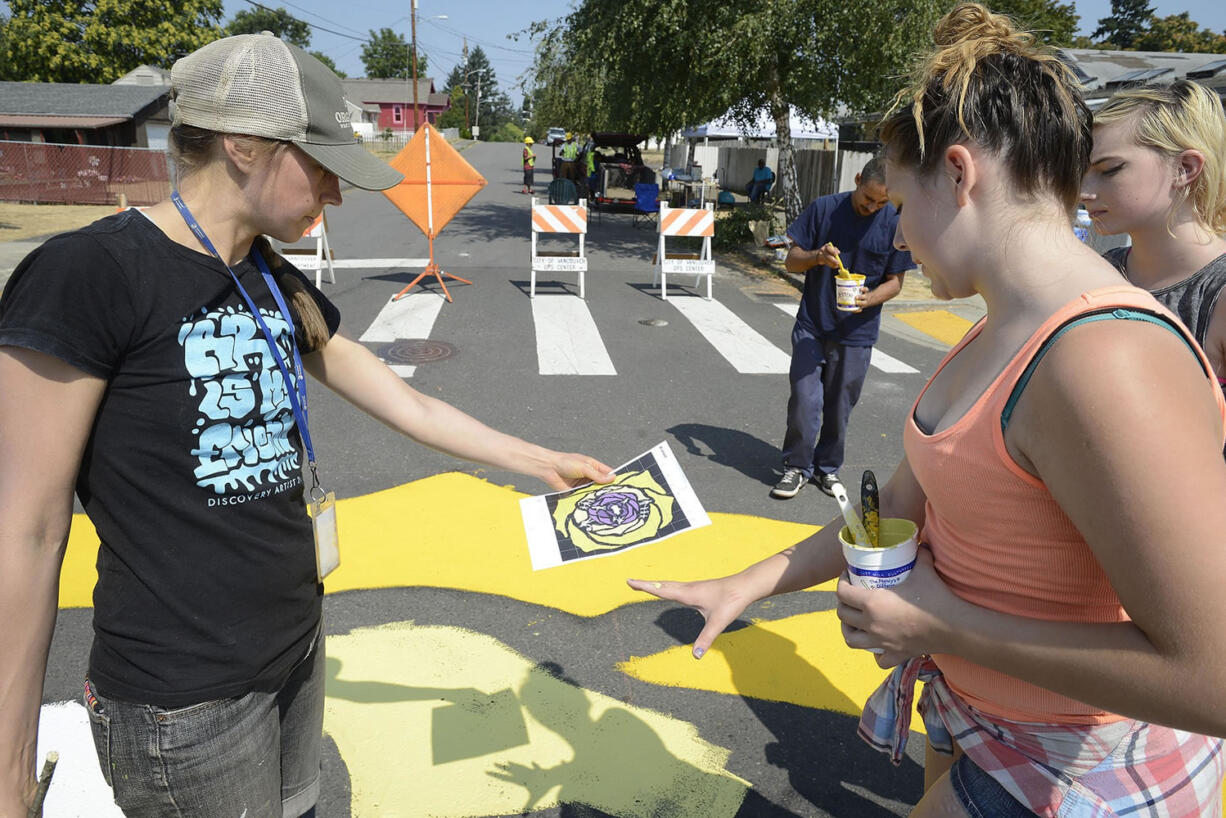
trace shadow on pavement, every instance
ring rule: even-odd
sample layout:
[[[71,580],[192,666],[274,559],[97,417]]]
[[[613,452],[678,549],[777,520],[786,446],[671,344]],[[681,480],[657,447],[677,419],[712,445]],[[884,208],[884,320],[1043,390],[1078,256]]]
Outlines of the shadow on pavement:
[[[787,771],[792,789],[814,806],[831,815],[873,818],[898,815],[896,810],[875,802],[870,796],[913,806],[922,793],[923,768],[906,757],[899,768],[893,769],[886,756],[868,746],[857,734],[858,718],[844,713],[743,696],[742,700],[777,739],[765,747],[766,762]],[[725,652],[731,669],[733,689],[741,689],[737,678],[752,674],[760,677],[763,665],[776,670],[781,678],[804,678],[807,687],[828,686],[849,710],[858,707],[833,687],[820,671],[796,655],[794,642],[774,637],[764,651],[760,645],[751,653]],[[679,643],[688,644],[703,626],[701,615],[692,609],[674,608],[660,614],[655,623]],[[750,810],[748,800],[737,815],[746,816],[790,814],[774,803],[758,804],[764,811]],[[738,630],[751,624],[738,619],[725,632]],[[814,764],[814,749],[822,747],[823,764]],[[805,668],[794,667],[799,661]]]
[[[742,784],[699,768],[675,756],[648,723],[624,707],[598,708],[587,691],[566,675],[561,664],[546,661],[533,669],[518,692],[524,708],[542,726],[562,737],[571,747],[572,757],[549,768],[506,761],[498,763],[490,776],[517,784],[528,791],[524,809],[526,815],[556,789],[560,816],[599,818],[608,814],[591,803],[634,805],[632,814],[658,816],[701,814],[697,800],[704,798],[712,809],[742,800]]]
[[[719,465],[735,469],[747,477],[765,485],[770,485],[775,482],[780,471],[777,467],[782,457],[778,447],[744,431],[698,423],[681,423],[667,429],[689,454],[705,458]]]
[[[621,260],[635,259],[649,264],[655,251],[656,232],[631,227],[632,211],[626,213],[603,211],[598,214],[590,213],[586,243],[589,257],[596,252]],[[526,239],[530,233],[528,208],[513,207],[501,202],[469,203],[454,219],[448,228],[474,231],[490,243],[499,239]],[[544,203],[548,200],[538,196],[538,203]]]

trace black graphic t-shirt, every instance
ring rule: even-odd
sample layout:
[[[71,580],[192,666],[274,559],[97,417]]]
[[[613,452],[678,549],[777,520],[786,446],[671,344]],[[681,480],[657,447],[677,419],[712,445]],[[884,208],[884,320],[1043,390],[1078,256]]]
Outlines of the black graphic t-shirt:
[[[108,383],[77,476],[77,493],[100,538],[90,675],[101,691],[112,698],[174,707],[276,687],[307,650],[320,622],[322,588],[316,581],[313,539],[304,504],[302,447],[284,381],[260,329],[220,261],[175,243],[141,213],[128,210],[48,241],[20,263],[0,300],[0,343],[46,352]],[[293,378],[291,343],[295,330],[286,323],[257,267],[246,260],[233,268],[273,334]],[[339,312],[299,271],[290,269],[320,306],[331,335],[339,325]]]

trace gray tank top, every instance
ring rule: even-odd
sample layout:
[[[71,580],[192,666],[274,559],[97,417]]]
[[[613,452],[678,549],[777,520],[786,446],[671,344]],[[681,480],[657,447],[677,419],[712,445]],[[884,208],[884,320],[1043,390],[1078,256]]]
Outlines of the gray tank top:
[[[1219,298],[1226,284],[1226,253],[1215,259],[1191,276],[1173,285],[1150,291],[1157,300],[1177,315],[1189,329],[1198,343],[1204,348],[1208,326]],[[1131,247],[1116,247],[1103,252],[1103,256],[1126,277],[1126,261]]]

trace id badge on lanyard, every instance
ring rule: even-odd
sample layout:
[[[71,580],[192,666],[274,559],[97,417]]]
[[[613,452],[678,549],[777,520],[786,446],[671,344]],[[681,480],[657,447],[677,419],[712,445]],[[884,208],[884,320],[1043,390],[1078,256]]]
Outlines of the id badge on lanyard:
[[[314,489],[319,491],[321,496],[311,498],[307,509],[312,522],[316,556],[317,577],[320,582],[339,565],[339,541],[334,492],[324,492],[320,489]]]
[[[278,348],[271,332],[252,299],[228,264],[222,259],[175,189],[170,197],[189,228],[205,248],[225,266],[253,317],[260,327],[287,388],[287,392],[305,450],[312,477],[312,485],[308,493],[307,511],[312,523],[316,556],[317,578],[320,582],[339,565],[338,525],[336,515],[335,494],[324,490],[321,486],[307,421],[307,400],[302,362],[296,343],[291,342],[297,384],[290,377],[285,361]],[[287,326],[293,327],[289,309],[264,259],[253,248],[250,257],[260,271]]]

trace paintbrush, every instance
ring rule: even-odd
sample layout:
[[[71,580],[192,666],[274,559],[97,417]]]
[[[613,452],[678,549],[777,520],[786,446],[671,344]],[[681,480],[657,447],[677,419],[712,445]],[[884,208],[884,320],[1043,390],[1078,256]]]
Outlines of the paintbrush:
[[[866,532],[872,548],[879,547],[880,542],[879,535],[880,520],[879,515],[879,493],[874,473],[870,470],[865,470],[862,477],[861,490],[862,510]]]

